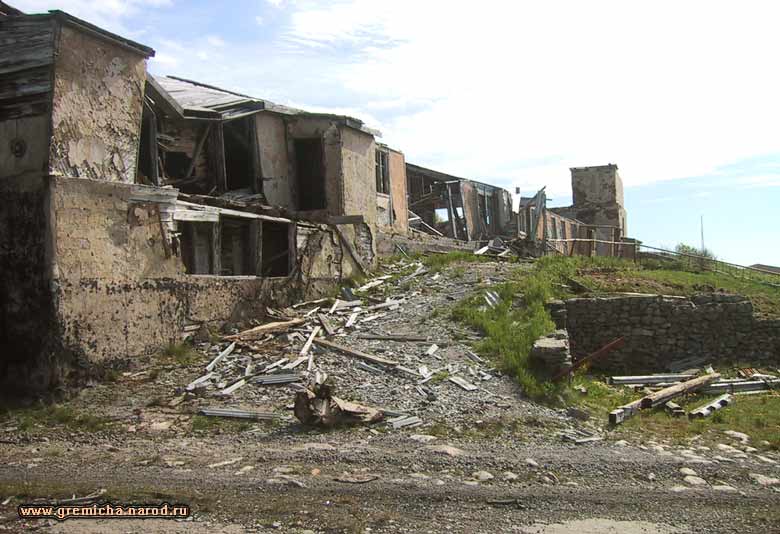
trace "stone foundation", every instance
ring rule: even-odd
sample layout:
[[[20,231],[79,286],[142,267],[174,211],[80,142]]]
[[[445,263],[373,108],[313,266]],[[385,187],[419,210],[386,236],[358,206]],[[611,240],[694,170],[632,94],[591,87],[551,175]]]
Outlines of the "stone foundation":
[[[678,361],[700,358],[707,362],[740,362],[754,366],[780,364],[780,319],[760,318],[754,314],[751,302],[741,295],[703,294],[691,298],[659,295],[623,294],[614,296],[597,298],[574,298],[566,301],[566,322],[575,359],[583,357],[622,335],[626,341],[625,346],[592,365],[594,369],[612,373],[636,374],[666,371]]]

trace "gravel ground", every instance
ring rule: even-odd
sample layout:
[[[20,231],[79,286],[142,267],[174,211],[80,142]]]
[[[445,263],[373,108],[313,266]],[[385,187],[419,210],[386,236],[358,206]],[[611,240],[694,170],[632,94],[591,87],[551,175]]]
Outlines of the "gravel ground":
[[[447,367],[480,389],[469,392],[446,380],[428,382],[436,400],[416,391],[417,380],[405,373],[363,371],[351,357],[320,349],[314,354],[315,367],[334,378],[338,395],[360,403],[419,416],[424,423],[416,428],[393,429],[388,424],[332,429],[305,429],[289,415],[295,387],[246,385],[227,398],[216,396],[219,381],[228,382],[250,362],[259,367],[287,356],[294,360],[312,323],[301,326],[300,335],[288,341],[287,335],[243,347],[218,367],[219,380],[171,405],[170,400],[181,398],[183,386],[204,373],[203,368],[226,343],[198,345],[201,355],[186,365],[142,359],[115,382],[87,388],[66,404],[77,413],[89,413],[111,422],[105,429],[92,433],[62,424],[21,429],[21,414],[1,423],[0,528],[10,532],[30,530],[61,532],[262,532],[534,532],[551,534],[569,532],[780,532],[780,458],[776,452],[759,452],[738,437],[724,435],[722,443],[671,445],[661,436],[613,436],[596,421],[579,422],[560,411],[522,400],[514,382],[486,364],[475,365],[462,341],[474,336],[433,311],[450,305],[479,283],[500,282],[510,269],[505,264],[467,264],[465,272],[448,269],[441,275],[422,274],[407,288],[394,287],[387,296],[407,301],[378,318],[330,339],[399,362],[413,371],[424,365],[431,370]],[[35,521],[24,523],[17,518],[16,506],[23,501],[85,495],[105,487],[107,499],[122,501],[191,503],[195,512],[191,520]],[[220,424],[200,432],[192,430],[192,414],[202,406],[238,407],[284,414],[282,421],[239,426]],[[424,335],[430,343],[400,343],[357,339],[358,333]],[[561,432],[603,435],[604,440],[577,446],[561,440]],[[335,327],[346,321],[350,314],[335,315]],[[433,341],[442,348],[431,355],[425,354]],[[304,315],[312,307],[300,307],[295,313]]]

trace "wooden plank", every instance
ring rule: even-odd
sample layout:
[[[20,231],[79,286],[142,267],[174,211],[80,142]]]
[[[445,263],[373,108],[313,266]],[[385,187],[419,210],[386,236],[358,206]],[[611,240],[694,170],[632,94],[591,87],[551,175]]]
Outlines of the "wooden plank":
[[[620,424],[635,414],[640,410],[642,399],[638,399],[630,403],[623,405],[609,413],[609,424],[616,425]]]
[[[376,364],[395,367],[399,365],[399,363],[395,361],[383,358],[349,348],[348,347],[318,338],[313,340],[315,344],[334,350],[339,351],[354,357]]]
[[[334,335],[336,331],[323,313],[319,313],[318,316],[319,321],[328,336]]]
[[[345,236],[341,230],[338,225],[332,225],[340,240],[343,245],[344,246],[362,274],[367,275],[367,271],[361,260],[358,256],[354,249]]]
[[[300,356],[306,356],[308,353],[314,340],[321,330],[321,326],[315,326],[300,352]]]
[[[478,387],[468,382],[464,379],[458,376],[449,376],[448,379],[451,382],[457,385],[466,391],[474,391],[478,389]]]
[[[225,339],[234,340],[240,340],[257,339],[268,333],[283,331],[295,326],[305,323],[303,319],[293,319],[286,321],[280,321],[267,323],[244,331],[234,335],[226,336]]]
[[[641,399],[641,409],[652,408],[661,405],[674,398],[685,393],[689,393],[697,390],[720,378],[720,373],[712,373],[684,382],[668,387],[648,395]]]
[[[613,376],[608,378],[608,383],[612,385],[649,385],[674,382],[688,380],[696,376],[692,374],[655,374],[653,375],[619,376]]]
[[[227,185],[224,148],[224,133],[222,123],[216,123],[212,129],[209,138],[209,158],[211,169],[214,173],[215,181],[215,185],[219,194],[223,193],[227,191]]]
[[[427,337],[422,336],[400,335],[383,335],[363,334],[356,337],[360,339],[371,340],[392,341],[403,342],[423,342],[427,341]]]
[[[227,348],[222,351],[206,366],[206,370],[209,372],[213,371],[216,365],[225,357],[232,353],[237,343],[233,342]]]
[[[199,156],[208,137],[212,127],[211,123],[205,124],[193,150],[190,163],[184,175],[184,179],[190,178],[195,168]]]

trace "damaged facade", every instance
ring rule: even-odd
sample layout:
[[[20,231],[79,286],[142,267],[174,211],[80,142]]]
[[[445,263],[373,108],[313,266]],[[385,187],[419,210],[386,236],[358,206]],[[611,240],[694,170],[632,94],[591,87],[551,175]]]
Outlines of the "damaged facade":
[[[411,222],[416,222],[415,215],[419,220],[419,224],[429,231],[444,236],[467,241],[478,241],[501,235],[517,235],[511,224],[513,219],[511,194],[502,188],[463,178],[456,177],[412,164],[407,163],[406,168],[409,209],[413,214]]]
[[[362,273],[376,264],[376,232],[407,229],[404,155],[374,141],[377,133],[351,117],[309,113],[186,80],[148,75],[145,62],[155,51],[58,11],[33,16],[6,9],[0,15],[0,66],[5,78],[0,90],[0,189],[4,195],[0,215],[0,380],[30,388],[50,387],[78,368],[96,369],[179,340],[186,325],[206,323],[216,326],[263,315],[267,303],[283,304],[330,290],[341,279]]]
[[[624,207],[622,182],[615,164],[571,168],[573,205],[566,207],[546,208],[547,197],[544,188],[532,197],[520,197],[517,225],[530,242],[536,243],[540,254],[546,253],[633,257],[636,253],[637,241],[626,237],[626,211]]]
[[[559,252],[599,253],[572,239],[601,237],[599,228],[611,228],[610,240],[625,235],[625,213],[617,168],[595,172],[572,169],[575,194],[572,208],[547,210],[537,197],[514,214],[511,194],[502,188],[405,163],[404,154],[376,141],[379,134],[354,117],[302,111],[183,78],[152,76],[145,67],[154,50],[59,11],[28,16],[0,2],[0,68],[5,76],[0,88],[0,272],[0,382],[36,389],[50,387],[84,368],[91,373],[180,340],[183,331],[204,324],[217,328],[265,316],[267,304],[282,305],[328,293],[344,279],[364,274],[376,265],[378,254],[393,254],[400,246],[410,250],[475,250],[475,243],[499,236],[515,240],[533,232]],[[534,210],[545,214],[542,225],[534,218]]]

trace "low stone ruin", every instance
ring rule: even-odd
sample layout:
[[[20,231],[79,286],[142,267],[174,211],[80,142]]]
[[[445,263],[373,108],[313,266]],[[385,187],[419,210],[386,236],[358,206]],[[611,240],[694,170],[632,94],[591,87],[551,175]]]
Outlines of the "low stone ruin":
[[[530,355],[531,360],[543,365],[546,370],[552,375],[571,369],[572,365],[572,360],[569,346],[568,333],[564,330],[557,330],[551,334],[537,339],[532,348]]]

